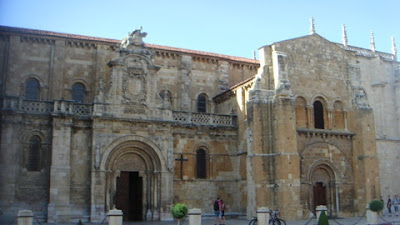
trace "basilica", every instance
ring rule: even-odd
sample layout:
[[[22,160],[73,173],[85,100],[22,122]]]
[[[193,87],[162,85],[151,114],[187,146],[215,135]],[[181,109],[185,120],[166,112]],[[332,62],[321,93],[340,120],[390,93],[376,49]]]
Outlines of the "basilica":
[[[170,210],[174,203],[185,203],[188,207],[201,209],[203,215],[213,215],[213,200],[220,196],[227,206],[227,215],[252,217],[260,206],[279,210],[286,220],[305,219],[319,205],[326,205],[329,215],[342,217],[363,215],[370,200],[395,194],[400,195],[400,173],[392,172],[400,170],[400,65],[394,40],[391,53],[376,51],[372,32],[370,48],[350,46],[343,28],[343,43],[334,43],[317,34],[313,28],[304,36],[276,42],[259,48],[259,59],[251,59],[145,43],[146,33],[139,29],[118,40],[13,27],[0,26],[0,223],[10,223],[21,209],[32,210],[37,220],[49,223],[102,222],[110,209],[119,209],[123,211],[125,221],[164,221],[172,219]]]

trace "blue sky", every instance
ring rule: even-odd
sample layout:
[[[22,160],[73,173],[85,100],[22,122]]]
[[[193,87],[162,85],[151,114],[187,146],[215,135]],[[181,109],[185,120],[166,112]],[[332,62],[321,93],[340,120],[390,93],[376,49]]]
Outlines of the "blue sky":
[[[186,0],[179,1],[171,0],[106,0],[70,0],[66,1],[56,0],[0,0],[0,25],[28,28],[122,40],[131,31],[143,27],[143,31],[149,33],[144,40],[147,43],[216,53],[249,58],[253,58],[253,51],[264,45],[309,34],[309,18],[314,17],[316,33],[333,42],[341,42],[341,30],[342,24],[346,25],[348,44],[369,49],[370,31],[374,32],[376,47],[376,51],[391,52],[391,36],[394,35],[399,50],[400,48],[400,0],[298,0],[248,0],[244,1],[228,0],[201,0],[196,1]]]

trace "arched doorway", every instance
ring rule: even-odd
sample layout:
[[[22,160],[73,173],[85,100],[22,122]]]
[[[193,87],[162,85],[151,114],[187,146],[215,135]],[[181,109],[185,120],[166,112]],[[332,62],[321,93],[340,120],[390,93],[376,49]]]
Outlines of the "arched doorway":
[[[335,194],[336,196],[335,179],[335,175],[332,168],[327,164],[321,163],[314,168],[311,174],[311,178],[312,190],[311,189],[312,197],[312,202],[314,213],[317,206],[324,205],[328,207],[328,212],[332,215],[336,211]]]
[[[160,186],[161,179],[160,170],[161,164],[160,159],[154,149],[145,143],[138,141],[127,141],[116,146],[111,152],[108,158],[106,166],[107,172],[107,197],[106,197],[108,208],[115,208],[122,210],[124,215],[124,221],[159,220],[160,190]]]

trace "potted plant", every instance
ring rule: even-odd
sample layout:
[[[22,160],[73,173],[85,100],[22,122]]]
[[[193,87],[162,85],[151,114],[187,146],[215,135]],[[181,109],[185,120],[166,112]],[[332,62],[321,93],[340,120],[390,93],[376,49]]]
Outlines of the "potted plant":
[[[384,205],[382,201],[380,200],[374,199],[376,200],[373,200],[369,203],[367,211],[367,220],[368,224],[377,224],[377,220],[378,214],[384,207]]]
[[[171,210],[172,217],[178,220],[178,225],[180,225],[180,221],[185,218],[188,213],[188,209],[186,205],[182,203],[178,203],[174,205]]]

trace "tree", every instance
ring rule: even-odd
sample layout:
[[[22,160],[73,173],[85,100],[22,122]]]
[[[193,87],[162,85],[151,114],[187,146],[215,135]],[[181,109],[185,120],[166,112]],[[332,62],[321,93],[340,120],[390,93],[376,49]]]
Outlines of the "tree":
[[[322,211],[319,218],[318,223],[318,225],[329,225],[328,219],[325,213],[325,211]]]
[[[171,210],[172,217],[178,220],[178,225],[180,225],[180,220],[184,218],[188,213],[188,209],[186,205],[182,203],[178,203],[174,205]]]
[[[384,205],[382,201],[378,200],[374,199],[376,200],[372,200],[369,205],[369,209],[374,212],[378,212],[381,211],[384,207]]]

